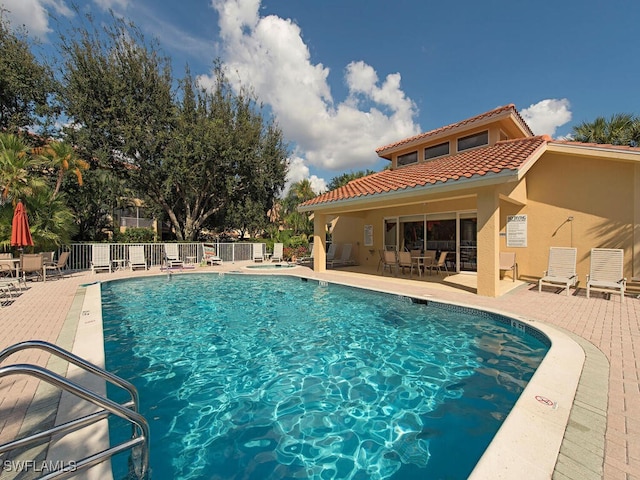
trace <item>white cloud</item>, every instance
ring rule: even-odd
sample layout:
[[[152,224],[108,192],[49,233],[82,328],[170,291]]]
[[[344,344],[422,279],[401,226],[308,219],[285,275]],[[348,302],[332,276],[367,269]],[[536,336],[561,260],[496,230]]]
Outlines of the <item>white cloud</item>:
[[[300,27],[290,20],[271,15],[263,17],[259,16],[260,0],[211,0],[219,15],[220,34],[222,41],[222,57],[232,82],[250,86],[262,102],[269,105],[284,133],[286,139],[296,144],[298,154],[304,164],[332,170],[349,170],[374,166],[379,160],[374,148],[419,133],[419,126],[413,122],[417,114],[415,103],[405,96],[400,86],[401,77],[398,73],[390,74],[381,81],[372,66],[356,60],[345,67],[344,79],[349,91],[348,98],[341,101],[334,99],[328,81],[330,70],[321,63],[312,63],[309,49],[303,40]],[[202,86],[211,86],[215,78],[202,75],[199,79]]]
[[[571,120],[572,116],[570,109],[570,102],[566,99],[545,99],[522,110],[521,115],[536,135],[541,135],[546,134],[554,137],[557,128],[567,123]]]
[[[9,12],[8,17],[13,29],[25,26],[29,35],[36,38],[43,38],[52,30],[49,26],[49,16],[48,9],[52,10],[56,14],[71,18],[74,15],[72,10],[65,4],[64,0],[0,0],[0,5]]]
[[[130,0],[94,0],[94,3],[103,10],[107,11],[110,9],[116,9],[120,8],[122,9],[126,9],[130,3]]]
[[[317,194],[325,192],[327,189],[327,183],[324,179],[320,178],[315,175],[310,175],[309,167],[305,165],[304,159],[298,156],[295,156],[289,159],[289,166],[284,189],[284,193],[288,192],[292,184],[304,179],[308,179],[311,185],[312,190]]]

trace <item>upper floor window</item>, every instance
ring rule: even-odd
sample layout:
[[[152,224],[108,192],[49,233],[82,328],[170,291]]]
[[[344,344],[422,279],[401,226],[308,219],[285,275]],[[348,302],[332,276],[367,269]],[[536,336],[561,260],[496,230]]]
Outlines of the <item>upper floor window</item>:
[[[425,148],[424,152],[424,156],[425,160],[449,154],[449,142],[445,142],[437,145]]]
[[[418,153],[419,152],[415,151],[407,154],[397,156],[397,166],[402,166],[417,163],[418,159]]]
[[[484,131],[482,132],[459,138],[457,142],[458,147],[457,150],[460,151],[488,144],[488,131]]]

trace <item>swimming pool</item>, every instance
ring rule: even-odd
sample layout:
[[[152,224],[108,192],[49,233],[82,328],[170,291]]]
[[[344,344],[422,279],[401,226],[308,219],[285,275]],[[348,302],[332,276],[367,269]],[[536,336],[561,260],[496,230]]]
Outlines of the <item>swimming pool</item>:
[[[404,298],[297,278],[242,275],[191,275],[167,280],[165,276],[103,284],[103,307],[107,369],[134,382],[141,392],[142,412],[151,423],[151,466],[154,478],[417,478],[466,478],[483,452],[549,347],[543,341],[510,326],[501,316],[429,302],[427,306]],[[125,466],[113,467],[123,476]]]

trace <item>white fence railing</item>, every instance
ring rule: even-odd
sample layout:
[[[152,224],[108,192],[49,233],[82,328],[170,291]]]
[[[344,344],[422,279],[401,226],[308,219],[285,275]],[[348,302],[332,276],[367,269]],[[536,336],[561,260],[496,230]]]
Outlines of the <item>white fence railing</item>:
[[[139,245],[144,246],[145,256],[149,267],[159,266],[163,265],[165,253],[164,243],[110,243],[110,257],[114,265],[128,266],[128,246]],[[253,260],[253,243],[212,243],[216,248],[218,255],[226,262]],[[88,270],[91,266],[93,243],[77,243],[69,246],[70,254],[67,265],[71,270]],[[186,263],[201,263],[203,256],[203,243],[177,243],[180,257]],[[266,244],[260,243],[264,255],[266,251]],[[60,252],[57,252],[55,258],[57,259]]]

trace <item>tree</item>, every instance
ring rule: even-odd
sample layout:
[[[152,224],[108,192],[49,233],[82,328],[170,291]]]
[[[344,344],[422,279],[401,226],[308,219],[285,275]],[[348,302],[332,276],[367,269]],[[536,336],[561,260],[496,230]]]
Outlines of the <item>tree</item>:
[[[89,169],[89,163],[79,158],[73,146],[66,142],[56,141],[51,141],[48,145],[34,149],[34,153],[41,156],[51,169],[55,170],[56,183],[52,195],[53,200],[58,194],[62,185],[65,176],[70,173],[75,175],[79,186],[83,186],[83,178],[82,171]]]
[[[371,174],[376,173],[370,169],[365,171],[359,171],[355,172],[345,173],[333,178],[330,182],[327,187],[328,191],[331,191],[345,185],[351,181]]]
[[[45,188],[46,182],[44,178],[35,174],[42,164],[41,160],[31,155],[31,147],[15,134],[0,133],[0,186],[1,190],[0,203],[11,202],[14,206],[19,199],[31,196],[38,190]]]
[[[310,214],[297,212],[297,208],[299,204],[316,197],[316,193],[314,192],[308,179],[304,179],[291,185],[288,193],[283,202],[285,213],[285,222],[287,226],[293,229],[294,234],[302,234],[309,235],[313,233],[313,224],[310,219]]]
[[[612,115],[609,120],[602,117],[598,117],[592,122],[585,122],[573,127],[573,141],[592,143],[636,146],[640,145],[640,118],[631,114],[621,113]]]
[[[16,132],[20,129],[42,123],[45,115],[53,112],[50,101],[50,97],[55,91],[55,82],[50,68],[39,63],[31,51],[25,35],[16,35],[11,32],[10,26],[0,10],[0,129]]]
[[[76,124],[67,133],[89,153],[110,168],[134,190],[164,211],[179,240],[192,240],[230,205],[248,197],[264,206],[265,215],[273,199],[284,183],[287,152],[280,130],[273,124],[265,121],[254,98],[245,91],[234,94],[219,65],[215,66],[218,82],[212,92],[198,88],[187,70],[178,91],[172,92],[173,80],[167,59],[161,56],[156,42],[147,43],[136,27],[114,18],[114,25],[106,27],[104,32],[80,30],[75,38],[65,39],[64,107]]]

